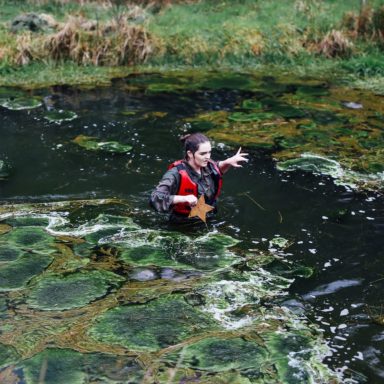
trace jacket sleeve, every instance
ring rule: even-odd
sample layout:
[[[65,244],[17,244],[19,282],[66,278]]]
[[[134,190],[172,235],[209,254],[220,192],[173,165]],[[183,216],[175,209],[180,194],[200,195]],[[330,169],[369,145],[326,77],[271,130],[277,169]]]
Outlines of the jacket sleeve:
[[[176,168],[172,168],[172,169],[166,172],[155,189],[151,194],[150,201],[150,205],[157,211],[163,213],[169,213],[172,208],[172,203],[174,195],[176,195],[179,188],[180,180],[180,176]]]

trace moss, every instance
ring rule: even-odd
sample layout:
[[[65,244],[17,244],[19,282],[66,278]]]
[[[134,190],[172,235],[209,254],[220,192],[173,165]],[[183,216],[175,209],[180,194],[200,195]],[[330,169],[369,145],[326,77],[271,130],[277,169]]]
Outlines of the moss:
[[[38,281],[36,285],[31,290],[27,302],[29,306],[43,310],[52,310],[57,311],[70,309],[84,306],[93,301],[105,295],[110,287],[117,286],[119,282],[123,281],[124,279],[110,272],[104,271],[88,271],[81,273],[82,272],[64,275],[55,275],[47,276]]]
[[[123,306],[110,310],[97,319],[95,324],[89,331],[89,335],[98,341],[109,344],[116,344],[121,345],[131,350],[154,351],[176,344],[185,339],[217,327],[214,321],[207,315],[189,305],[180,296],[168,296],[150,302],[146,304]]]

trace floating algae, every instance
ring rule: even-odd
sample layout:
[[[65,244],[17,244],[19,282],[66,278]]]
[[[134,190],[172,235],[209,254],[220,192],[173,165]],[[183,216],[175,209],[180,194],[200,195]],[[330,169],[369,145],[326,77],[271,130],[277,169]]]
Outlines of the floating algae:
[[[18,247],[17,247],[10,245],[0,245],[0,262],[14,261],[15,260],[19,257],[25,253],[25,251]]]
[[[116,244],[121,244],[122,250],[120,257],[126,262],[142,266],[154,264],[165,267],[180,267],[184,268],[188,267],[201,270],[211,270],[230,265],[237,259],[236,255],[227,249],[236,244],[236,240],[228,236],[217,233],[210,233],[192,240],[186,236],[177,233],[163,232],[145,230],[121,233],[116,236],[106,237],[100,241],[104,243],[112,242]]]
[[[46,349],[46,350],[23,362],[23,370],[27,383],[35,383],[41,381],[41,376],[43,376],[43,382],[47,384],[69,384],[82,384],[86,377],[86,372],[82,371],[81,366],[82,354],[75,351],[64,349]]]
[[[13,261],[8,263],[0,269],[0,291],[16,290],[22,288],[35,276],[44,271],[46,267],[50,264],[53,258],[51,256],[42,254],[26,254]]]
[[[0,105],[5,108],[10,110],[14,110],[16,111],[21,110],[34,109],[39,107],[43,105],[40,99],[28,97],[15,97],[17,98],[4,99],[0,99]]]
[[[43,228],[35,226],[26,226],[24,227],[16,227],[11,231],[5,234],[0,237],[0,246],[8,244],[14,245],[18,247],[22,247],[27,252],[52,253],[53,251],[52,247],[54,240]]]
[[[133,358],[121,356],[114,356],[100,353],[82,354],[76,351],[68,349],[49,348],[44,351],[21,363],[19,366],[23,371],[27,384],[37,383],[43,379],[44,384],[82,384],[87,381],[92,380],[105,383],[123,383],[132,384],[141,382],[143,375],[142,369],[139,365]]]
[[[235,273],[231,274],[228,279],[224,277],[220,280],[209,284],[198,290],[199,294],[203,295],[205,299],[204,310],[209,313],[227,329],[237,329],[250,324],[254,321],[254,316],[246,314],[239,317],[238,314],[244,308],[248,306],[252,306],[256,309],[260,305],[261,299],[277,297],[284,294],[284,289],[287,289],[294,280],[283,277],[276,276],[261,268],[254,272],[245,272],[241,274]]]
[[[383,124],[380,112],[382,108],[382,98],[354,90],[348,90],[321,84],[314,86],[298,83],[283,84],[274,79],[266,79],[259,90],[270,85],[278,90],[268,96],[265,94],[241,101],[232,111],[225,110],[199,114],[185,120],[192,128],[206,125],[207,135],[216,141],[226,144],[243,146],[270,151],[274,159],[282,162],[287,160],[296,159],[307,153],[313,153],[320,157],[334,159],[344,170],[342,180],[338,179],[340,184],[346,184],[359,189],[383,189],[383,180],[384,164],[382,160],[384,154],[382,148],[384,143],[382,134]],[[346,109],[342,104],[347,93],[351,99],[360,100],[365,108],[353,109]]]
[[[62,122],[67,121],[71,121],[77,118],[78,117],[76,113],[71,111],[59,110],[53,110],[55,111],[50,111],[46,113],[45,112],[44,118],[50,122],[56,123],[59,124]]]
[[[75,143],[84,148],[88,150],[115,153],[127,153],[131,151],[133,147],[128,145],[121,144],[115,141],[97,141],[96,138],[82,135],[78,135],[73,141]]]
[[[337,161],[318,155],[307,153],[303,153],[301,157],[284,161],[277,164],[277,169],[281,171],[294,171],[299,170],[307,172],[311,172],[318,175],[327,175],[332,177],[335,179],[335,183],[341,185],[347,185],[353,188],[358,188],[360,185],[367,189],[371,186],[374,188],[384,188],[384,172],[373,174],[365,174],[344,169],[342,167]]]
[[[260,371],[268,359],[268,353],[264,347],[254,341],[248,341],[242,338],[218,338],[216,337],[203,339],[197,342],[184,347],[182,353],[182,360],[178,355],[174,356],[167,356],[168,359],[173,357],[175,363],[180,359],[179,368],[185,367],[214,372],[225,372],[234,370],[243,371],[251,369]]]
[[[128,216],[125,204],[111,210],[106,201],[96,203],[31,205],[5,208],[0,216],[6,226],[11,224],[12,230],[0,236],[1,246],[7,244],[2,240],[12,238],[12,250],[4,264],[4,278],[17,275],[15,265],[41,259],[46,261],[29,276],[22,271],[23,281],[3,288],[6,306],[13,309],[17,316],[8,311],[0,335],[0,343],[7,344],[5,367],[20,376],[28,384],[33,383],[43,375],[46,383],[98,381],[113,383],[134,383],[143,381],[144,371],[153,382],[167,382],[172,377],[180,382],[197,377],[202,383],[236,382],[241,383],[283,382],[299,372],[305,382],[331,382],[332,372],[321,363],[322,355],[316,349],[321,340],[307,331],[308,324],[274,302],[285,293],[293,280],[268,272],[267,267],[276,259],[271,255],[253,257],[247,254],[245,259],[236,253],[238,240],[218,232],[210,232],[202,236],[189,236],[174,232],[142,228]],[[292,344],[293,357],[283,348],[283,356],[278,356],[270,336],[282,331],[297,338],[308,334],[308,353],[304,353]],[[300,369],[285,369],[288,354],[288,364],[302,362]],[[144,248],[148,254],[130,253]],[[267,309],[263,303],[266,299],[270,304]],[[13,347],[20,356],[12,355]],[[25,289],[12,292],[17,286]],[[26,264],[24,270],[31,271],[30,266]],[[280,358],[284,360],[279,364],[274,362]],[[135,360],[127,356],[134,354]]]
[[[147,351],[155,351],[176,344],[189,337],[217,328],[216,324],[210,317],[186,303],[181,296],[171,296],[152,301],[147,304],[123,306],[110,310],[97,319],[95,324],[89,331],[89,335],[97,340],[105,343],[122,345],[129,349]]]
[[[47,276],[40,280],[31,290],[27,301],[29,306],[43,310],[53,310],[55,311],[81,307],[106,294],[108,287],[115,286],[124,279],[110,272],[104,271],[87,271],[80,274],[80,272],[62,276],[58,275]]]

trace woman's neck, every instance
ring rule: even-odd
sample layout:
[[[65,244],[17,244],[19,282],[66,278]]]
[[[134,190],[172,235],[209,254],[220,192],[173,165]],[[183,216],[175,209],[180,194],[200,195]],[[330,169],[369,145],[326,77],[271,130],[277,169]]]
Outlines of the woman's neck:
[[[197,166],[193,161],[189,160],[187,160],[187,162],[189,165],[196,173],[201,174],[201,167]]]

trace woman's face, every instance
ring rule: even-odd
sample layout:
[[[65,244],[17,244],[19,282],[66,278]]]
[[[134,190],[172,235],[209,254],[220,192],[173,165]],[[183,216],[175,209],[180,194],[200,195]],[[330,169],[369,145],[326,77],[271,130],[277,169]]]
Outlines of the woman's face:
[[[210,142],[204,142],[199,145],[198,149],[194,154],[190,151],[188,151],[188,156],[190,161],[192,161],[194,166],[199,167],[203,167],[207,166],[209,159],[210,161],[211,155],[211,146]]]

